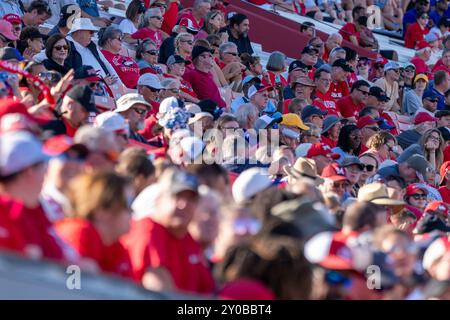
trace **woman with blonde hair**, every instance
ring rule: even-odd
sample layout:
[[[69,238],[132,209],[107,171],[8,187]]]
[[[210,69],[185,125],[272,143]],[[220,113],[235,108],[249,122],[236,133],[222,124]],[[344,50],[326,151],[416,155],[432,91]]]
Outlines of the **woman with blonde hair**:
[[[191,60],[191,58],[192,51],[194,44],[194,36],[191,34],[186,32],[182,32],[177,35],[174,40],[175,52],[174,54],[179,55],[185,59],[185,60],[193,62]],[[193,67],[192,63],[186,65],[186,71],[193,70],[194,67]]]
[[[130,206],[133,199],[133,191],[128,179],[111,171],[101,171],[78,176],[71,181],[68,187],[67,194],[71,203],[72,211],[66,213],[67,218],[56,223],[55,228],[60,237],[73,247],[78,254],[83,258],[86,266],[89,262],[90,269],[111,273],[132,279],[132,270],[129,255],[119,241],[120,237],[129,231],[130,226],[131,212]]]
[[[386,160],[397,157],[397,155],[401,153],[401,148],[398,144],[396,139],[393,135],[386,131],[381,131],[370,137],[366,145],[368,150],[360,156],[367,154],[372,154],[376,159],[379,165]]]

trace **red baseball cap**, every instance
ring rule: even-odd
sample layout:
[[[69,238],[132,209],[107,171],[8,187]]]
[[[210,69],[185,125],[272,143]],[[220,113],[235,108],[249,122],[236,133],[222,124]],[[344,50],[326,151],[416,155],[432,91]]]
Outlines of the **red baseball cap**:
[[[86,157],[89,152],[88,148],[82,144],[78,144],[74,143],[73,139],[65,135],[57,135],[47,140],[44,144],[43,149],[45,153],[51,156],[57,156],[62,154],[68,151],[68,150],[72,150],[76,151],[80,155]]]
[[[305,245],[304,253],[306,258],[312,263],[318,264],[326,269],[335,270],[354,270],[355,268],[353,261],[353,255],[351,250],[347,245],[344,238],[337,232],[327,232],[329,231],[319,233],[312,237]]]
[[[221,289],[219,294],[219,298],[225,300],[275,300],[276,298],[273,292],[269,288],[259,281],[250,279],[241,279],[228,283]]]
[[[378,122],[374,120],[369,116],[367,115],[368,116],[364,116],[360,118],[359,118],[356,124],[356,126],[360,129],[361,129],[367,126],[376,125],[378,124]]]
[[[441,165],[440,170],[440,174],[441,178],[440,185],[443,185],[441,184],[446,183],[446,179],[445,177],[447,172],[450,168],[450,161],[446,161]]]
[[[424,187],[421,186],[417,184],[411,184],[406,187],[406,196],[411,196],[415,194],[419,191],[423,191],[426,194],[428,194],[428,190]]]
[[[346,176],[345,175],[345,170],[337,163],[331,163],[333,164],[328,165],[323,169],[321,177],[330,179],[336,182],[340,181],[344,181],[348,180]]]
[[[443,213],[448,217],[449,211],[447,204],[441,201],[431,201],[426,207],[424,211],[426,213],[432,213],[438,211],[442,212]]]
[[[191,20],[185,17],[180,20],[178,25],[184,27],[185,27],[190,30],[196,32],[200,31],[196,28]]]
[[[12,24],[21,24],[22,21],[19,15],[12,13],[10,13],[3,16],[4,21],[5,20]]]
[[[331,148],[327,145],[323,143],[315,143],[309,148],[307,153],[306,156],[308,158],[313,158],[311,157],[322,155],[330,158],[335,160],[339,159],[340,155],[332,152]]]
[[[428,113],[424,112],[420,112],[418,113],[417,113],[414,120],[414,124],[420,124],[426,122],[436,122],[438,119],[432,116]]]
[[[15,41],[19,39],[18,38],[13,32],[13,27],[11,23],[3,19],[0,19],[0,34],[1,34],[9,40],[11,41]]]
[[[7,97],[9,98],[6,98],[0,99],[0,119],[7,114],[17,113],[26,116],[27,119],[38,124],[44,124],[49,121],[48,120],[35,117],[28,112],[27,108],[24,104],[17,100]]]

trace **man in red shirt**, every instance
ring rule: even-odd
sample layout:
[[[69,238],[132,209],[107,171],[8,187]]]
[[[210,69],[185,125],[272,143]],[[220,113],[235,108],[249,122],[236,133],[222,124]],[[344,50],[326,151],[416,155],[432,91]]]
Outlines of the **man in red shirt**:
[[[57,135],[64,134],[72,138],[76,135],[75,134],[79,127],[86,123],[89,117],[90,113],[98,113],[95,103],[93,91],[87,86],[77,85],[68,91],[64,97],[61,104],[57,110],[60,116],[60,119],[50,121],[42,127],[44,131],[49,131],[53,135]]]
[[[211,1],[209,0],[195,0],[192,9],[188,9],[183,11],[179,17],[179,19],[186,18],[187,18],[193,22],[194,26],[197,30],[199,30],[203,27],[204,19],[203,19],[206,15],[211,9]]]
[[[0,202],[3,207],[9,207],[10,211],[1,211],[2,221],[5,215],[9,215],[17,229],[13,230],[5,230],[14,238],[7,241],[14,244],[13,248],[20,250],[30,257],[35,258],[45,258],[57,261],[76,261],[78,257],[76,255],[56,234],[41,205],[39,199],[46,172],[46,163],[48,158],[44,153],[40,141],[29,132],[21,131],[13,131],[0,135],[0,191]]]
[[[343,41],[343,37],[338,33],[332,33],[327,39],[325,43],[325,51],[322,57],[322,60],[326,62],[328,62],[329,56],[332,50],[335,48],[341,47],[342,41]]]
[[[447,203],[448,204],[450,204],[450,161],[445,161],[441,166],[440,171],[441,181],[439,189],[438,189],[442,197],[443,201]]]
[[[158,181],[158,195],[155,202],[155,208],[151,217],[145,217],[133,222],[131,232],[122,240],[130,253],[132,264],[136,279],[142,281],[143,286],[152,290],[171,290],[176,289],[184,291],[199,293],[211,293],[214,287],[214,281],[204,259],[200,246],[191,236],[188,231],[188,227],[192,219],[198,203],[198,182],[196,176],[176,169],[167,169]]]
[[[329,93],[332,99],[336,101],[350,94],[347,82],[346,81],[349,72],[353,72],[353,69],[348,65],[344,59],[338,59],[333,63],[331,71],[331,79],[332,81],[330,85]]]
[[[356,23],[349,22],[342,27],[339,31],[339,32],[342,36],[344,40],[350,41],[353,45],[359,46],[360,44],[361,33],[367,26],[367,18],[366,16],[362,16],[357,19],[353,21]]]
[[[313,100],[313,104],[323,110],[328,111],[328,115],[338,115],[335,100],[331,96],[330,88],[331,82],[331,76],[330,72],[326,69],[319,68],[314,74],[314,81],[316,85],[315,97],[317,97]]]
[[[432,71],[433,75],[436,71],[443,70],[450,74],[450,49],[444,49],[442,54],[442,58],[439,60],[438,61],[433,68]]]
[[[226,103],[221,96],[218,88],[214,81],[211,73],[214,63],[214,61],[211,50],[202,46],[194,46],[192,53],[192,59],[195,69],[184,74],[183,78],[191,84],[197,96],[200,100],[209,99],[214,101],[222,108],[226,107]]]
[[[337,109],[344,118],[346,118],[352,122],[356,122],[359,113],[365,106],[365,104],[369,95],[369,88],[370,86],[368,82],[364,80],[357,80],[353,85],[351,89],[351,94],[340,99],[336,102]]]
[[[163,23],[163,17],[160,9],[156,8],[149,8],[146,12],[143,18],[146,22],[145,27],[140,29],[130,36],[134,39],[142,40],[151,39],[155,44],[158,50],[163,41],[163,35],[161,31],[162,21]]]
[[[424,40],[424,36],[430,31],[427,27],[429,19],[427,12],[418,11],[416,15],[416,22],[409,26],[406,31],[405,38],[405,47],[408,48],[414,49],[419,41]]]

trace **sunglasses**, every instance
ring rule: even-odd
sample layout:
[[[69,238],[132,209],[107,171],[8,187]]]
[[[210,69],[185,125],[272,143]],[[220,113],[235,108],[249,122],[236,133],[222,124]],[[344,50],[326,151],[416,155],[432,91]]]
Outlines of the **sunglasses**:
[[[173,88],[171,89],[166,89],[166,90],[171,92],[175,94],[178,94],[180,90],[178,89]]]
[[[382,69],[385,67],[382,65],[375,65],[375,68],[378,69]]]
[[[224,54],[229,54],[235,56],[235,57],[238,56],[238,53],[230,52],[224,52]]]
[[[429,19],[429,16],[427,15],[423,15],[419,18],[426,20],[424,19]]]
[[[406,72],[414,72],[415,70],[411,68],[407,68],[403,70]]]
[[[63,153],[56,157],[56,158],[64,162],[83,162],[87,159],[86,158],[85,156],[77,155],[72,155],[68,153]]]
[[[372,172],[375,168],[375,166],[373,165],[366,165],[362,164],[363,168],[363,170],[366,170],[368,172]]]
[[[142,115],[146,114],[147,112],[147,110],[146,109],[134,108],[133,109],[137,114]]]
[[[113,39],[120,40],[118,41],[122,42],[124,38],[123,36],[119,36],[119,37]]]
[[[153,55],[154,56],[159,55],[159,51],[157,50],[149,50],[145,52],[149,54],[149,55]]]
[[[414,198],[416,200],[425,200],[427,199],[427,195],[423,194],[415,194],[411,196],[413,197],[411,198]]]
[[[162,3],[156,3],[151,6],[152,7],[157,7],[167,9],[167,5]]]
[[[364,96],[369,96],[369,91],[365,91],[358,88],[357,90],[362,93],[363,93]]]
[[[194,42],[191,40],[180,40],[180,42],[188,43],[189,45],[193,45]]]
[[[344,189],[348,188],[349,184],[346,182],[342,183],[338,183],[334,182],[333,185],[334,188],[337,189]]]
[[[42,72],[38,74],[38,76],[39,78],[44,81],[57,82],[61,80],[61,75],[60,77],[57,73],[49,72]]]
[[[160,21],[164,19],[162,16],[151,16],[150,19],[154,18]]]
[[[158,89],[148,86],[144,86],[154,93],[160,92],[160,89]]]
[[[15,27],[12,29],[15,31],[21,31],[22,29],[20,25]]]
[[[66,51],[68,51],[68,46],[66,45],[61,45],[63,46],[57,45],[53,47],[55,48],[54,49],[58,50],[56,51],[61,51],[63,49]]]

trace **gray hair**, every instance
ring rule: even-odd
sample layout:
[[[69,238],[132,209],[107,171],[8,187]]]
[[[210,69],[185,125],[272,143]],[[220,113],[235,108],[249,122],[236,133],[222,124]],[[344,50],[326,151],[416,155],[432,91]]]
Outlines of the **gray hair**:
[[[113,132],[107,131],[101,128],[90,126],[88,125],[84,125],[77,131],[74,137],[74,142],[83,144],[90,150],[103,150],[105,145],[115,145],[115,138]]]
[[[155,47],[156,49],[156,45],[154,41],[149,39],[147,39],[142,42],[141,41],[137,47],[136,52],[135,58],[136,56],[136,60],[141,60],[143,57],[144,53],[148,50],[148,46],[151,45]]]
[[[161,14],[161,10],[158,8],[149,8],[145,13],[145,14],[141,16],[141,19],[139,23],[139,29],[147,27],[149,24],[150,17],[160,14]]]
[[[254,115],[254,118],[257,118],[259,114],[259,110],[258,109],[254,104],[250,103],[246,103],[238,107],[236,111],[235,115],[240,127],[245,128],[247,124],[248,120],[248,118],[252,115]]]
[[[285,54],[279,51],[275,51],[270,54],[266,67],[268,71],[281,71],[285,68],[286,56]]]
[[[237,45],[235,43],[231,42],[225,42],[219,46],[219,51],[221,58],[224,52],[225,53],[227,51],[231,48],[236,48],[237,50]]]
[[[329,35],[328,39],[331,39],[336,38],[341,40],[342,42],[343,38],[342,35],[338,33],[333,33]]]
[[[179,46],[180,40],[183,38],[187,37],[191,38],[192,37],[193,39],[193,35],[189,33],[185,32],[181,32],[183,33],[180,33],[176,36],[174,40],[174,44],[175,48],[178,48]]]
[[[211,4],[211,0],[195,0],[193,4],[193,8],[198,8],[201,4],[206,3],[207,3]]]
[[[100,47],[104,47],[108,40],[114,39],[118,35],[122,36],[121,35],[123,34],[121,30],[114,26],[110,26],[105,28],[101,28],[98,33],[98,44]]]

